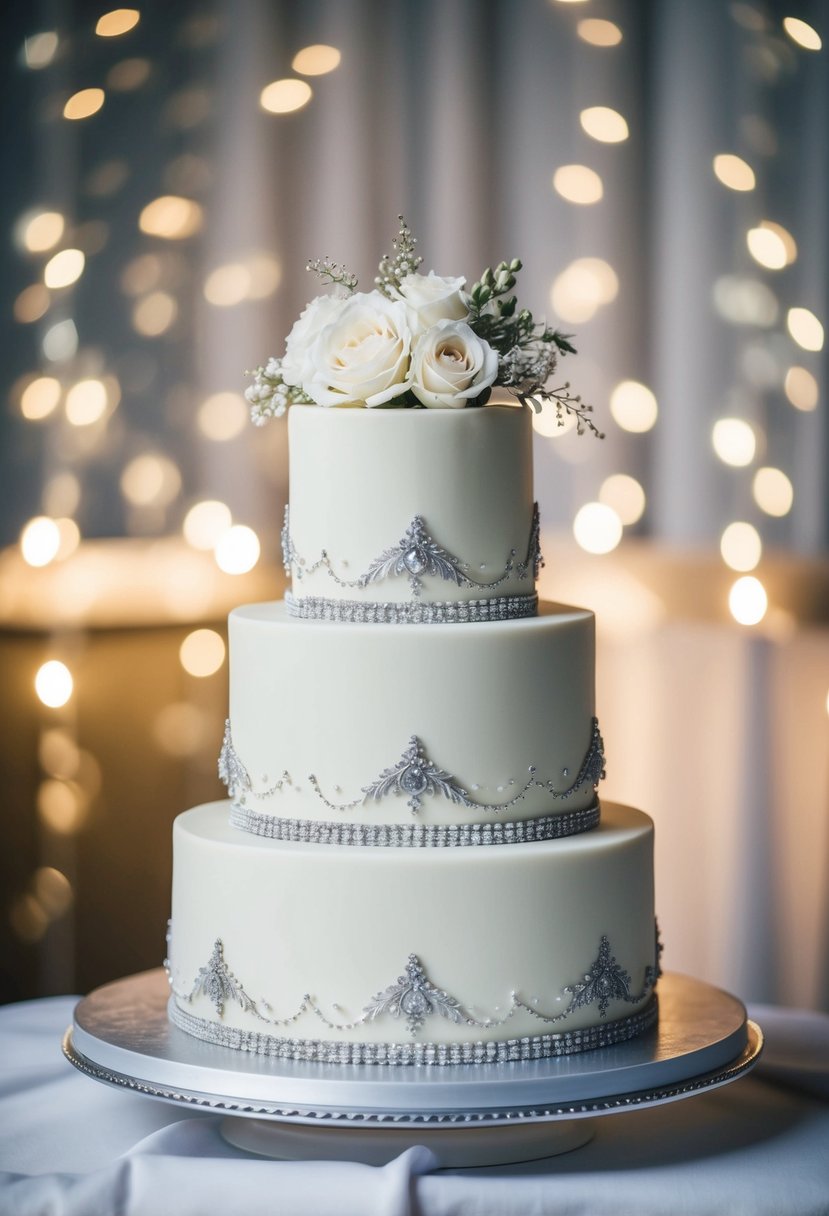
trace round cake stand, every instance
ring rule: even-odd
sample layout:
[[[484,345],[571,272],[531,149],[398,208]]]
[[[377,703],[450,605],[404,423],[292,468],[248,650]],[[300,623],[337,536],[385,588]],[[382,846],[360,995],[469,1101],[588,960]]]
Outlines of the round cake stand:
[[[547,1157],[579,1147],[592,1137],[592,1117],[667,1103],[729,1083],[752,1068],[762,1049],[762,1033],[736,998],[701,981],[675,974],[662,975],[658,984],[659,1020],[655,1028],[624,1044],[558,1058],[479,1065],[427,1066],[337,1065],[270,1058],[209,1044],[186,1034],[167,1020],[169,988],[160,968],[103,986],[79,1002],[62,1051],[73,1065],[94,1079],[178,1104],[223,1113],[222,1134],[231,1144],[261,1155],[294,1159],[342,1159],[382,1165],[412,1145],[427,1145],[443,1167],[489,1165]]]

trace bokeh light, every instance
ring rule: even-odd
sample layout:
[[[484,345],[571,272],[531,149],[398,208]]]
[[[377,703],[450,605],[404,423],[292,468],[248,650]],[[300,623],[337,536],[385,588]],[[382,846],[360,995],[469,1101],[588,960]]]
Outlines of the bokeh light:
[[[306,81],[289,78],[275,81],[267,85],[260,94],[260,106],[269,113],[282,114],[296,111],[304,107],[310,100],[312,96],[312,90]]]
[[[232,516],[229,507],[223,502],[216,500],[204,500],[193,505],[185,516],[182,527],[184,536],[189,545],[200,550],[213,550],[220,535],[232,526]]]
[[[824,332],[822,324],[811,310],[801,307],[796,307],[788,310],[787,317],[787,328],[793,340],[805,350],[815,352],[822,350],[824,339]]]
[[[645,491],[639,481],[627,474],[618,473],[610,476],[603,482],[598,495],[599,502],[613,510],[623,525],[630,526],[638,522],[644,514],[646,503]]]
[[[745,467],[753,461],[756,451],[756,435],[751,425],[743,420],[735,418],[723,418],[715,422],[712,432],[712,443],[717,456],[726,464],[735,467]]]
[[[50,292],[43,284],[35,283],[22,290],[15,299],[13,306],[13,314],[16,321],[23,323],[32,323],[43,317],[48,310],[51,300]]]
[[[37,378],[27,385],[21,396],[20,409],[23,417],[31,421],[41,420],[51,415],[58,406],[61,396],[61,384],[56,378],[47,376]]]
[[[81,485],[77,476],[67,469],[51,477],[45,484],[42,497],[42,507],[47,514],[55,518],[72,515],[77,509],[81,499]]]
[[[585,323],[593,317],[600,307],[613,301],[618,294],[619,284],[617,275],[608,262],[600,258],[584,257],[573,260],[556,278],[552,286],[550,297],[553,310],[564,321],[575,323]]]
[[[643,433],[652,429],[656,422],[658,414],[658,407],[656,397],[646,385],[632,380],[626,380],[619,383],[614,389],[610,398],[610,409],[615,422],[624,430],[634,433]]]
[[[784,517],[792,508],[794,493],[792,482],[782,470],[772,467],[762,467],[756,471],[752,485],[753,496],[758,507],[767,514],[774,517]]]
[[[37,791],[37,807],[39,816],[44,825],[59,835],[70,835],[81,829],[87,821],[89,808],[88,798],[76,783],[49,778],[42,782]]]
[[[77,352],[79,339],[77,329],[72,319],[68,318],[49,327],[44,334],[41,343],[41,348],[44,355],[50,362],[62,362],[72,359]]]
[[[576,540],[580,547],[589,553],[599,555],[608,553],[617,547],[622,537],[622,523],[615,511],[611,507],[599,502],[591,502],[581,507],[574,518],[573,531]]]
[[[123,495],[133,506],[166,506],[176,498],[181,488],[181,476],[177,465],[167,457],[158,453],[145,453],[131,460],[123,470],[120,480],[120,487]]]
[[[48,565],[58,554],[61,543],[60,529],[54,519],[46,516],[39,516],[30,520],[24,527],[20,536],[20,547],[24,562],[33,567],[42,567]]]
[[[567,201],[576,205],[593,205],[603,198],[603,184],[600,175],[588,166],[577,164],[571,164],[558,167],[553,176],[553,186],[557,193]]]
[[[762,542],[759,532],[752,524],[742,521],[735,521],[726,527],[720,538],[720,551],[725,564],[736,571],[745,572],[755,569],[762,557]]]
[[[239,393],[226,391],[213,394],[206,399],[199,408],[197,415],[197,425],[199,430],[206,438],[215,442],[222,442],[234,439],[245,429],[248,421],[248,408],[244,399]]]
[[[629,134],[628,125],[624,117],[618,112],[610,107],[596,106],[582,110],[579,117],[581,126],[586,134],[597,141],[607,143],[616,143],[625,141]]]
[[[233,525],[218,537],[214,549],[216,563],[223,572],[233,575],[244,574],[251,570],[259,560],[260,552],[260,543],[255,531],[244,525]]]
[[[71,673],[65,664],[57,660],[50,660],[43,664],[38,670],[35,677],[35,690],[38,697],[45,706],[52,708],[60,708],[68,702],[72,695],[74,685]]]
[[[193,200],[178,195],[164,195],[153,200],[142,209],[139,216],[139,229],[144,233],[167,240],[176,240],[187,239],[199,231],[203,222],[203,212],[201,206]]]
[[[79,381],[69,389],[66,396],[65,409],[67,419],[70,424],[77,427],[89,426],[99,421],[105,414],[108,404],[108,398],[106,386],[102,381],[92,378]]]
[[[33,945],[40,941],[48,927],[48,916],[34,895],[30,893],[25,893],[15,898],[12,903],[10,911],[10,922],[12,930],[17,938],[28,945]]]
[[[822,47],[822,39],[816,30],[804,20],[793,17],[785,17],[782,24],[785,31],[794,42],[802,48],[811,51],[819,51]]]
[[[64,914],[71,907],[73,900],[73,892],[71,884],[63,872],[52,866],[40,866],[34,873],[32,884],[34,896],[51,920]]]
[[[135,27],[139,23],[140,13],[137,9],[121,8],[104,13],[98,20],[95,27],[95,33],[101,37],[116,37],[122,35]]]
[[[225,644],[223,638],[215,631],[204,627],[189,633],[180,646],[179,655],[181,665],[187,673],[195,677],[203,678],[213,675],[221,668],[225,658]]]
[[[299,51],[293,58],[292,69],[302,75],[315,76],[323,75],[335,70],[341,62],[341,52],[335,47],[324,44],[315,44],[306,47]]]
[[[764,220],[760,225],[748,230],[746,240],[749,251],[754,260],[766,269],[778,270],[783,268],[795,260],[797,252],[795,242],[788,232],[780,226]]]
[[[23,54],[26,66],[31,69],[38,70],[50,65],[58,49],[59,39],[56,31],[43,31],[26,38],[24,42]]]
[[[247,266],[240,262],[226,264],[216,268],[208,274],[204,286],[204,295],[208,302],[217,307],[232,307],[244,300],[248,294],[251,282],[251,276]]]
[[[60,240],[63,235],[65,227],[65,221],[63,216],[60,212],[52,211],[43,211],[27,218],[21,227],[20,242],[29,252],[44,252],[54,247]]]
[[[44,268],[44,282],[47,288],[57,289],[71,285],[79,279],[83,272],[85,264],[85,255],[80,249],[67,248],[54,255],[46,264]]]
[[[818,382],[814,375],[805,368],[798,366],[792,366],[787,370],[784,382],[784,390],[789,401],[795,408],[806,412],[814,410],[817,406],[819,398],[819,387]]]
[[[186,758],[197,754],[212,739],[211,721],[201,708],[189,702],[182,701],[169,704],[158,713],[152,724],[153,738],[160,749],[166,754],[179,758]]]
[[[728,153],[722,153],[715,156],[713,160],[713,169],[716,176],[721,183],[730,189],[740,192],[744,192],[754,190],[756,183],[755,173],[749,164],[737,155]]]
[[[139,299],[134,306],[132,313],[132,323],[136,332],[146,337],[157,337],[167,332],[174,323],[178,314],[178,306],[174,297],[163,291],[154,291]]]
[[[776,324],[779,313],[779,308],[776,296],[765,283],[752,278],[725,274],[716,280],[713,290],[713,298],[715,309],[721,317],[732,324],[754,326],[769,328]]]
[[[568,412],[563,411],[559,414],[554,404],[547,401],[542,403],[539,411],[532,409],[532,424],[534,431],[545,438],[556,439],[566,434],[576,428],[577,422],[575,416]]]
[[[748,575],[738,579],[732,586],[729,593],[729,608],[734,619],[742,625],[751,626],[759,623],[765,615],[768,607],[768,599],[765,589],[758,578]]]
[[[99,111],[104,106],[105,94],[103,88],[91,87],[79,91],[72,95],[66,102],[63,109],[63,117],[72,121],[81,120],[91,116]]]
[[[622,30],[613,22],[609,20],[596,18],[584,18],[577,23],[576,31],[579,38],[590,45],[606,48],[617,46],[623,39]]]
[[[111,67],[107,75],[106,82],[108,87],[117,92],[129,92],[139,88],[146,83],[152,73],[152,66],[149,60],[141,58],[131,58],[123,60]]]

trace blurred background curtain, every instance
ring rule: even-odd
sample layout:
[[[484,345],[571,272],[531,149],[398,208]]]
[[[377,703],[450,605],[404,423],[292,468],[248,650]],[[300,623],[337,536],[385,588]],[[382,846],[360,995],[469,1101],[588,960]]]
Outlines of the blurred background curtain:
[[[560,369],[594,407],[604,442],[536,422],[536,483],[549,559],[541,588],[548,597],[578,596],[599,614],[598,704],[610,762],[605,794],[641,804],[658,822],[657,880],[667,964],[730,987],[745,998],[829,1007],[829,782],[826,745],[828,674],[826,359],[829,81],[826,53],[811,37],[829,32],[826,0],[273,0],[191,0],[143,5],[101,29],[102,5],[42,0],[4,15],[6,122],[2,132],[5,409],[0,422],[0,542],[8,546],[0,589],[0,612],[9,638],[31,629],[24,566],[74,565],[95,538],[180,538],[194,507],[208,499],[258,536],[265,566],[275,559],[288,465],[284,425],[249,428],[242,396],[246,370],[281,352],[286,332],[318,284],[304,271],[307,258],[328,255],[354,269],[367,288],[403,213],[418,236],[425,268],[475,279],[486,264],[521,256],[520,300],[577,336],[578,355]],[[25,949],[52,957],[81,894],[48,900],[30,873],[50,829],[40,824],[31,849],[8,872],[4,925]],[[35,763],[16,768],[6,814],[37,821]],[[83,969],[39,967],[40,990],[85,980]],[[29,525],[58,520],[54,554],[42,562]],[[574,544],[570,528],[584,506],[601,501],[605,515]],[[99,814],[115,816],[120,790],[104,780]],[[743,587],[747,609],[728,596],[740,573],[759,580]],[[61,648],[40,613],[44,655]],[[748,524],[729,550],[720,540],[732,523]],[[9,714],[33,693],[21,674]],[[604,531],[616,522],[625,534],[614,553]],[[147,758],[140,732],[122,745]],[[214,714],[226,693],[219,671]]]

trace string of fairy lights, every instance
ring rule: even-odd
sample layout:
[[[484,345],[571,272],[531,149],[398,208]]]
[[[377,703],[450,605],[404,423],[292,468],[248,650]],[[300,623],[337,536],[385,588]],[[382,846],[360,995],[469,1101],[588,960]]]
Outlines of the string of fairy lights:
[[[10,402],[27,424],[62,436],[42,488],[41,513],[28,520],[19,537],[19,553],[28,567],[41,568],[68,560],[82,547],[83,458],[106,447],[126,389],[107,360],[86,359],[72,309],[72,294],[107,241],[106,226],[96,219],[76,224],[55,205],[32,203],[14,225],[15,245],[32,269],[32,280],[14,299],[13,316],[20,326],[37,326],[40,365],[13,384]],[[215,499],[189,499],[183,469],[158,441],[145,443],[136,451],[123,425],[113,454],[129,532],[169,536],[177,529],[186,548],[210,556],[224,574],[246,574],[260,561],[260,540],[253,526],[235,519],[229,504]],[[137,228],[145,247],[127,257],[118,282],[134,333],[151,344],[174,332],[181,316],[182,255],[176,252],[207,229],[211,218],[197,188],[205,169],[195,151],[179,156],[168,176],[169,190],[147,200],[137,213]],[[769,600],[758,570],[763,558],[762,518],[782,518],[792,510],[795,489],[785,468],[758,462],[769,446],[757,422],[724,414],[710,432],[712,458],[750,477],[754,516],[725,521],[720,538],[721,559],[737,576],[730,589],[729,607],[734,620],[749,628],[763,621]],[[34,675],[34,691],[45,712],[38,807],[43,824],[54,833],[70,835],[82,827],[100,782],[95,760],[77,744],[70,712],[75,678],[66,655],[45,660]],[[794,299],[784,313],[767,281],[741,271],[722,275],[712,286],[713,307],[724,323],[785,332],[790,352],[782,379],[783,396],[794,411],[805,414],[818,409],[821,392],[812,357],[824,348],[823,322],[801,301]],[[49,122],[83,124],[106,110],[111,97],[140,91],[153,76],[150,60],[129,50],[129,38],[143,20],[139,8],[120,8],[103,13],[86,34],[115,48],[103,79],[62,97]],[[609,554],[644,516],[649,502],[645,485],[622,470],[605,477],[594,500],[576,505],[573,522],[575,541],[591,554]],[[582,327],[620,298],[619,274],[605,258],[578,255],[561,268],[548,289],[551,314],[563,323]],[[210,268],[199,288],[207,305],[218,310],[272,298],[281,285],[281,264],[271,251],[259,250]],[[291,61],[292,74],[257,86],[260,110],[287,119],[314,101],[316,79],[341,69],[342,52],[329,44],[299,46]],[[59,869],[41,866],[13,907],[12,923],[22,940],[36,941],[71,902],[71,882]],[[225,444],[237,438],[247,425],[247,406],[240,392],[221,389],[192,403],[190,426],[208,443]],[[743,234],[749,263],[772,278],[797,262],[797,236],[774,219],[759,214]],[[608,393],[611,423],[629,435],[645,435],[659,425],[660,405],[648,384],[625,378]],[[822,47],[820,33],[801,19],[786,17],[777,29],[755,4],[733,3],[729,12],[748,35],[786,40],[796,54],[816,54]],[[550,189],[574,209],[606,204],[609,190],[598,169],[586,162],[554,166]],[[587,0],[548,0],[574,9],[574,37],[597,55],[597,68],[625,42],[625,31],[615,20],[580,15]],[[577,114],[587,162],[593,144],[624,147],[631,134],[625,115],[607,105],[592,105]],[[213,629],[194,629],[185,638],[178,653],[183,670],[198,680],[218,673],[226,661],[225,643]],[[764,170],[725,147],[701,170],[712,174],[712,188],[750,196]],[[165,118],[186,137],[210,110],[205,90],[192,84],[166,100]],[[48,74],[63,52],[60,32],[42,29],[26,37],[20,56],[25,71]],[[195,749],[202,744],[192,705],[173,704],[158,736]],[[90,174],[85,189],[92,200],[116,196],[129,175],[123,162],[115,158],[101,162]],[[537,435],[557,442],[569,432],[546,406],[532,421]],[[209,22],[203,22],[194,37],[209,37]]]

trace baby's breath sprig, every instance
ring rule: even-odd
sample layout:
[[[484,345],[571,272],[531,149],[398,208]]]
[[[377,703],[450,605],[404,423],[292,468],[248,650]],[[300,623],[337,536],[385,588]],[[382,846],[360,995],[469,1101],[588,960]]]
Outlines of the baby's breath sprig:
[[[354,293],[358,284],[358,279],[356,275],[348,271],[344,265],[337,263],[326,257],[309,261],[306,266],[307,270],[315,273],[325,282],[342,287],[349,293]]]
[[[287,385],[283,380],[280,359],[271,357],[265,365],[245,373],[254,377],[253,383],[246,388],[244,395],[250,406],[251,421],[257,426],[263,426],[270,418],[283,416],[289,405],[298,403],[311,404],[311,400],[300,387]]]
[[[581,435],[587,430],[600,439],[605,439],[605,433],[601,432],[589,416],[593,411],[593,406],[584,402],[581,396],[570,394],[570,382],[556,388],[536,388],[530,396],[513,390],[521,404],[532,408],[536,414],[540,412],[543,404],[550,404],[555,409],[558,427],[564,427],[566,414],[575,417],[577,434]]]
[[[422,257],[417,254],[416,249],[417,241],[403,216],[398,216],[400,226],[397,236],[392,242],[393,255],[384,254],[380,262],[375,284],[379,291],[389,298],[395,298],[394,291],[399,289],[401,280],[408,274],[416,272],[422,261]]]

